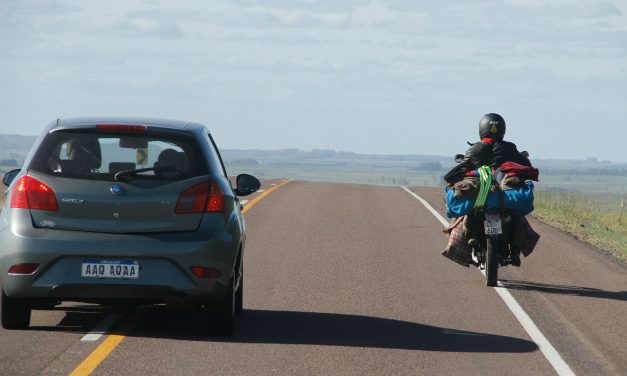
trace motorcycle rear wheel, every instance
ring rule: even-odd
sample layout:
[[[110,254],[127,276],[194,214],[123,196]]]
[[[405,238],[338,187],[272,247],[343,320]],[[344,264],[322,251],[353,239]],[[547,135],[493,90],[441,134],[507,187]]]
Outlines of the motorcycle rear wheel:
[[[496,238],[491,238],[489,237],[486,242],[486,256],[485,260],[486,266],[485,273],[486,281],[486,285],[492,287],[496,287],[497,285],[498,264],[499,244],[499,240]]]

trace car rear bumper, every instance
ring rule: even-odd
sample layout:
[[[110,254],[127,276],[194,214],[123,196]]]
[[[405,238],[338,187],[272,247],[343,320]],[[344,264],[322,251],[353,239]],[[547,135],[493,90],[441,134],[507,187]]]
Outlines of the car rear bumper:
[[[68,300],[97,299],[110,299],[113,297],[121,299],[140,299],[157,300],[166,299],[164,300],[174,299],[178,296],[182,298],[185,296],[170,286],[150,286],[128,285],[110,285],[106,284],[98,285],[89,285],[77,284],[75,285],[59,285],[52,287],[50,293],[51,297]]]
[[[233,272],[233,267],[240,245],[240,239],[225,232],[200,231],[156,234],[142,234],[125,235],[31,228],[21,232],[9,227],[0,232],[0,283],[7,296],[35,298],[57,298],[61,300],[136,299],[167,301],[184,299],[198,301],[217,300],[223,297]],[[137,279],[91,278],[81,276],[81,265],[85,259],[117,259],[134,260],[139,263],[139,274]],[[36,263],[41,266],[31,275],[12,275],[7,272],[11,266],[19,263]],[[206,266],[219,270],[220,278],[200,278],[191,273],[190,266]]]

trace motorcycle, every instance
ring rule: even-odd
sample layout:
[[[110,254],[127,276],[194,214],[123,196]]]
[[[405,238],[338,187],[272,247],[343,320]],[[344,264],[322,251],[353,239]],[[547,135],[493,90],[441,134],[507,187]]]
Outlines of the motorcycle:
[[[485,270],[486,286],[497,286],[498,268],[509,265],[520,265],[520,257],[516,250],[511,249],[510,244],[510,239],[513,217],[506,211],[501,210],[498,208],[482,207],[474,210],[469,216],[469,225],[470,235],[469,246],[471,247],[476,264],[481,270]]]
[[[503,201],[503,193],[494,178],[489,167],[482,167],[478,169],[482,184],[477,202],[468,217],[467,223],[468,235],[468,244],[472,250],[473,264],[485,271],[486,285],[493,287],[497,286],[498,268],[510,265],[520,266],[520,252],[512,246],[511,241],[517,218],[504,208]],[[499,196],[498,205],[488,205],[487,194]],[[460,164],[464,156],[459,153],[454,159]]]

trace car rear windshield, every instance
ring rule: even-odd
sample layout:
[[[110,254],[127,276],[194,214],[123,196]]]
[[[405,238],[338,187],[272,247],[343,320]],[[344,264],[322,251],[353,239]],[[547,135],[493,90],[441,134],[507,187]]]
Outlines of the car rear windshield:
[[[196,141],[192,136],[176,132],[145,131],[140,134],[129,134],[103,133],[91,128],[91,130],[69,130],[55,131],[48,134],[38,149],[29,168],[35,171],[49,175],[82,179],[113,181],[116,174],[127,179],[171,180],[184,179],[208,174],[207,165],[203,158]]]

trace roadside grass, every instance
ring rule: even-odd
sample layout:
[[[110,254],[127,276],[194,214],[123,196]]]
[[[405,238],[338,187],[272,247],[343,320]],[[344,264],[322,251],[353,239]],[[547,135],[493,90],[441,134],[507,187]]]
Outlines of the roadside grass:
[[[573,192],[589,194],[593,194],[622,195],[622,197],[627,197],[627,175],[623,176],[599,175],[576,175],[572,176],[563,174],[545,173],[541,170],[540,177],[540,182],[536,184],[536,187],[544,191],[563,192]],[[599,199],[604,197],[595,197]]]
[[[623,216],[621,222],[621,199],[627,200],[619,194],[592,194],[565,192],[536,191],[534,204],[535,208],[533,215],[545,222],[563,230],[588,243],[610,252],[623,262],[627,262],[627,208],[623,208]]]

